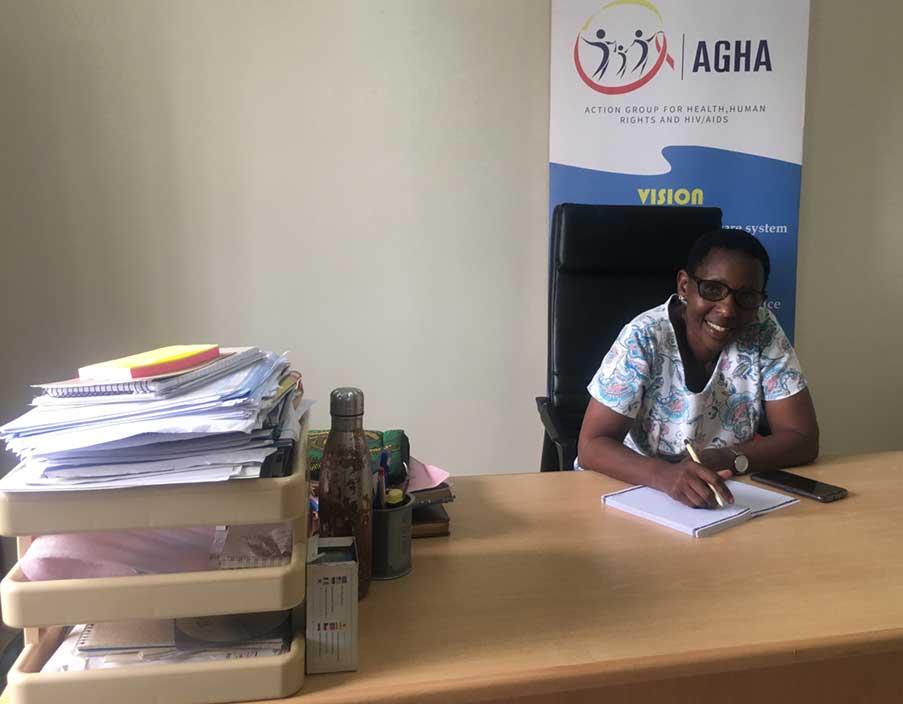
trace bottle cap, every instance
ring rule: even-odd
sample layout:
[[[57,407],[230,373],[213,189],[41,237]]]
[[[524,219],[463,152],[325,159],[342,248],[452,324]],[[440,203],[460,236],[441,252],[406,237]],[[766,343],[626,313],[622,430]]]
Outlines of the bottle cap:
[[[391,505],[398,504],[402,503],[404,497],[403,490],[395,488],[388,491],[386,497],[386,501],[387,505]]]
[[[360,389],[352,387],[340,387],[332,391],[330,395],[330,414],[333,416],[341,416],[346,417],[363,415],[364,409],[364,398],[363,393]]]

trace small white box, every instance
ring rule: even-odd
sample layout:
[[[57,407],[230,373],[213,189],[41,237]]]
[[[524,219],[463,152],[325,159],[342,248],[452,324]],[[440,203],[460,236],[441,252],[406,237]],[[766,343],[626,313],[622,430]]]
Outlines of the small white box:
[[[307,568],[306,623],[306,672],[310,674],[358,670],[358,563],[354,537],[320,538],[313,536],[308,541],[310,561]]]

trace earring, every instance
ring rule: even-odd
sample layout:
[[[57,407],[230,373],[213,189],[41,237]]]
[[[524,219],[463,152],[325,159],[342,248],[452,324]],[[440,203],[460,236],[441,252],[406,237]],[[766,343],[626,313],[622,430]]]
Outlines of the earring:
[[[687,303],[687,298],[682,296],[677,297],[679,298],[680,303],[684,304],[685,306]]]

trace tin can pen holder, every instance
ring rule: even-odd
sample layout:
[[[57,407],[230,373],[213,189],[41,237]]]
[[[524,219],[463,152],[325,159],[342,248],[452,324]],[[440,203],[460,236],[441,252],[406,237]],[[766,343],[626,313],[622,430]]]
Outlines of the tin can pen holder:
[[[410,494],[405,494],[401,504],[384,508],[373,508],[373,555],[372,578],[379,580],[389,580],[404,576],[412,570],[411,558],[412,512],[414,500]]]

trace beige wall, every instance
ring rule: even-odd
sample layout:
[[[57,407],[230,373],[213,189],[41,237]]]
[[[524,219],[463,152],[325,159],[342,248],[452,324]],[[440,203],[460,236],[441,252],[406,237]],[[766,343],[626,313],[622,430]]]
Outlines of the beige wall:
[[[889,0],[859,4],[816,0],[812,12],[803,171],[798,281],[797,344],[812,387],[820,423],[823,451],[832,453],[903,448],[903,367],[900,362],[903,351],[903,226],[903,81],[899,72],[903,62],[903,47],[896,36],[903,21],[903,4]]]
[[[0,2],[0,87],[0,221],[4,343],[0,348],[0,417],[17,415],[30,398],[27,383],[68,374],[81,363],[160,344],[202,340],[289,350],[318,406],[314,424],[327,425],[330,388],[353,383],[366,390],[368,426],[408,428],[417,454],[458,474],[535,470],[541,433],[532,398],[545,390],[549,1],[434,0],[215,2],[141,0]],[[799,273],[798,348],[813,385],[827,452],[901,447],[900,314],[899,238],[903,91],[896,73],[903,51],[891,34],[903,21],[897,2],[870,2],[868,11],[824,0],[813,4]]]
[[[165,343],[195,340],[285,349],[305,375],[308,396],[321,400],[314,423],[327,426],[329,389],[350,383],[365,389],[368,426],[407,428],[417,455],[460,474],[537,468],[541,431],[532,398],[544,389],[549,7],[546,1],[221,2],[79,0],[4,3],[0,40],[5,107],[0,112],[1,231],[7,246],[3,264],[2,414],[6,418],[20,411],[31,397],[25,384],[70,373],[79,363]]]

